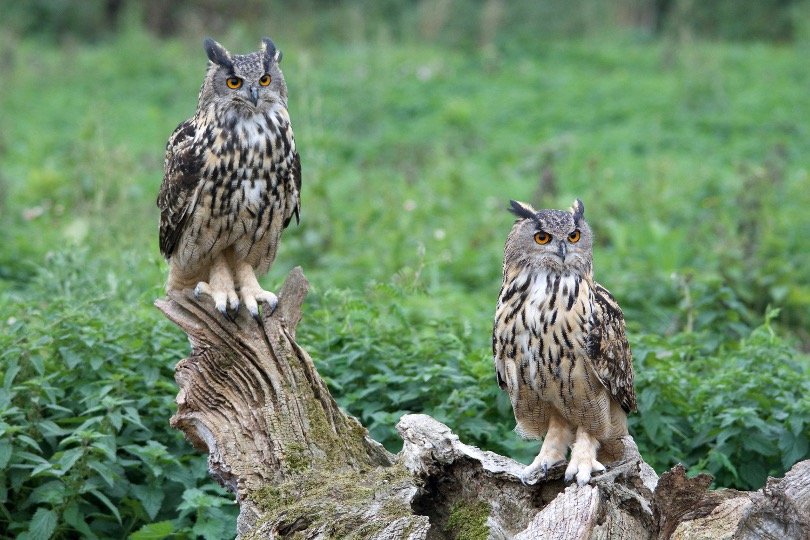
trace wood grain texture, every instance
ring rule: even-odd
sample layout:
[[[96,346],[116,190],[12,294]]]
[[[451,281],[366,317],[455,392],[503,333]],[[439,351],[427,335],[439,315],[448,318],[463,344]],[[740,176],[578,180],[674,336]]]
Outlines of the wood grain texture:
[[[326,465],[336,469],[347,467],[357,469],[391,464],[391,457],[381,445],[369,438],[359,422],[341,411],[318,374],[309,355],[295,343],[294,336],[308,284],[299,267],[290,273],[280,292],[278,309],[257,323],[242,310],[234,321],[227,320],[204,299],[199,301],[188,291],[170,293],[167,299],[156,301],[157,307],[188,334],[192,349],[190,356],[176,364],[175,378],[180,388],[177,398],[178,410],[171,420],[172,426],[183,431],[190,442],[198,449],[209,453],[209,471],[241,499],[268,483],[282,482],[306,467]]]

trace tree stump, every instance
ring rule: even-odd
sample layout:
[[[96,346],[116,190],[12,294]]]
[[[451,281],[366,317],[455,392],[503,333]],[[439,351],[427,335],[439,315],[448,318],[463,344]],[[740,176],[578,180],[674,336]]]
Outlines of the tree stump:
[[[630,436],[609,445],[600,457],[609,468],[582,488],[562,482],[564,466],[553,468],[547,477],[527,486],[518,476],[524,465],[508,458],[464,444],[446,426],[426,415],[405,415],[396,427],[405,444],[395,457],[370,437],[358,420],[340,410],[307,354],[294,339],[308,285],[300,268],[293,269],[280,290],[277,310],[255,321],[242,310],[234,320],[225,319],[206,299],[196,300],[189,290],[155,302],[158,308],[188,335],[192,350],[189,357],[177,363],[175,378],[180,388],[177,398],[178,409],[171,421],[199,451],[207,452],[210,475],[233,492],[241,508],[236,532],[241,538],[364,539],[440,540],[445,539],[584,539],[753,538],[806,539],[810,530],[810,460],[796,465],[782,480],[770,479],[763,490],[751,493],[728,490],[706,491],[711,481],[705,477],[687,478],[681,466],[659,477],[643,460]]]

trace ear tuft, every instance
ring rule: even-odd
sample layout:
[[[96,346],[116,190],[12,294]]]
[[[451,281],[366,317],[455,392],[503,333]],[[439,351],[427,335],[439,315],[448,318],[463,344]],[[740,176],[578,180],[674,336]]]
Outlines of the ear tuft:
[[[535,219],[537,212],[528,204],[513,200],[510,200],[511,209],[509,207],[509,211],[518,217],[524,219]]]
[[[207,37],[204,41],[203,45],[209,60],[215,64],[230,69],[234,68],[230,53],[221,45],[210,37]]]
[[[571,207],[571,211],[573,216],[574,223],[578,225],[580,220],[584,217],[584,205],[582,201],[577,198],[573,203]]]
[[[270,67],[273,62],[277,63],[281,61],[282,55],[280,51],[269,37],[264,37],[261,41],[261,47],[265,71],[269,71]]]

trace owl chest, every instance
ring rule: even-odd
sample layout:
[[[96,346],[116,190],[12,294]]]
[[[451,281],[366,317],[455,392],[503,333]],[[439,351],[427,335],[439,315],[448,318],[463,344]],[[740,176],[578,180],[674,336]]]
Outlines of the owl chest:
[[[284,145],[278,142],[279,131],[265,126],[257,125],[247,129],[218,129],[211,134],[212,142],[205,151],[203,174],[205,181],[201,188],[204,195],[210,198],[210,206],[213,215],[238,215],[242,219],[252,219],[261,214],[279,198],[278,177],[285,164],[285,160],[278,151]]]
[[[570,389],[589,378],[587,363],[587,342],[592,326],[593,300],[587,281],[576,275],[542,274],[536,276],[509,300],[511,306],[503,310],[504,332],[507,337],[503,347],[505,356],[513,358],[520,378],[524,383],[532,386],[542,395],[548,394],[550,398],[562,396],[564,388]]]

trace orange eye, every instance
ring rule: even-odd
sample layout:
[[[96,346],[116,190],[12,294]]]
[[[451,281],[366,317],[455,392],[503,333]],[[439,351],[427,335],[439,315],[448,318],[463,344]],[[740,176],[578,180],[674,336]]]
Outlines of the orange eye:
[[[534,234],[534,239],[537,244],[543,245],[549,243],[551,240],[551,235],[543,231],[540,231]]]
[[[580,230],[577,229],[568,235],[568,239],[570,243],[575,243],[579,241],[581,236]]]
[[[228,77],[230,78],[226,79],[226,84],[229,88],[233,89],[237,89],[241,87],[243,83],[242,79],[241,79],[237,77]]]
[[[259,80],[259,84],[262,86],[268,86],[272,80],[270,75],[268,74],[264,74]]]

